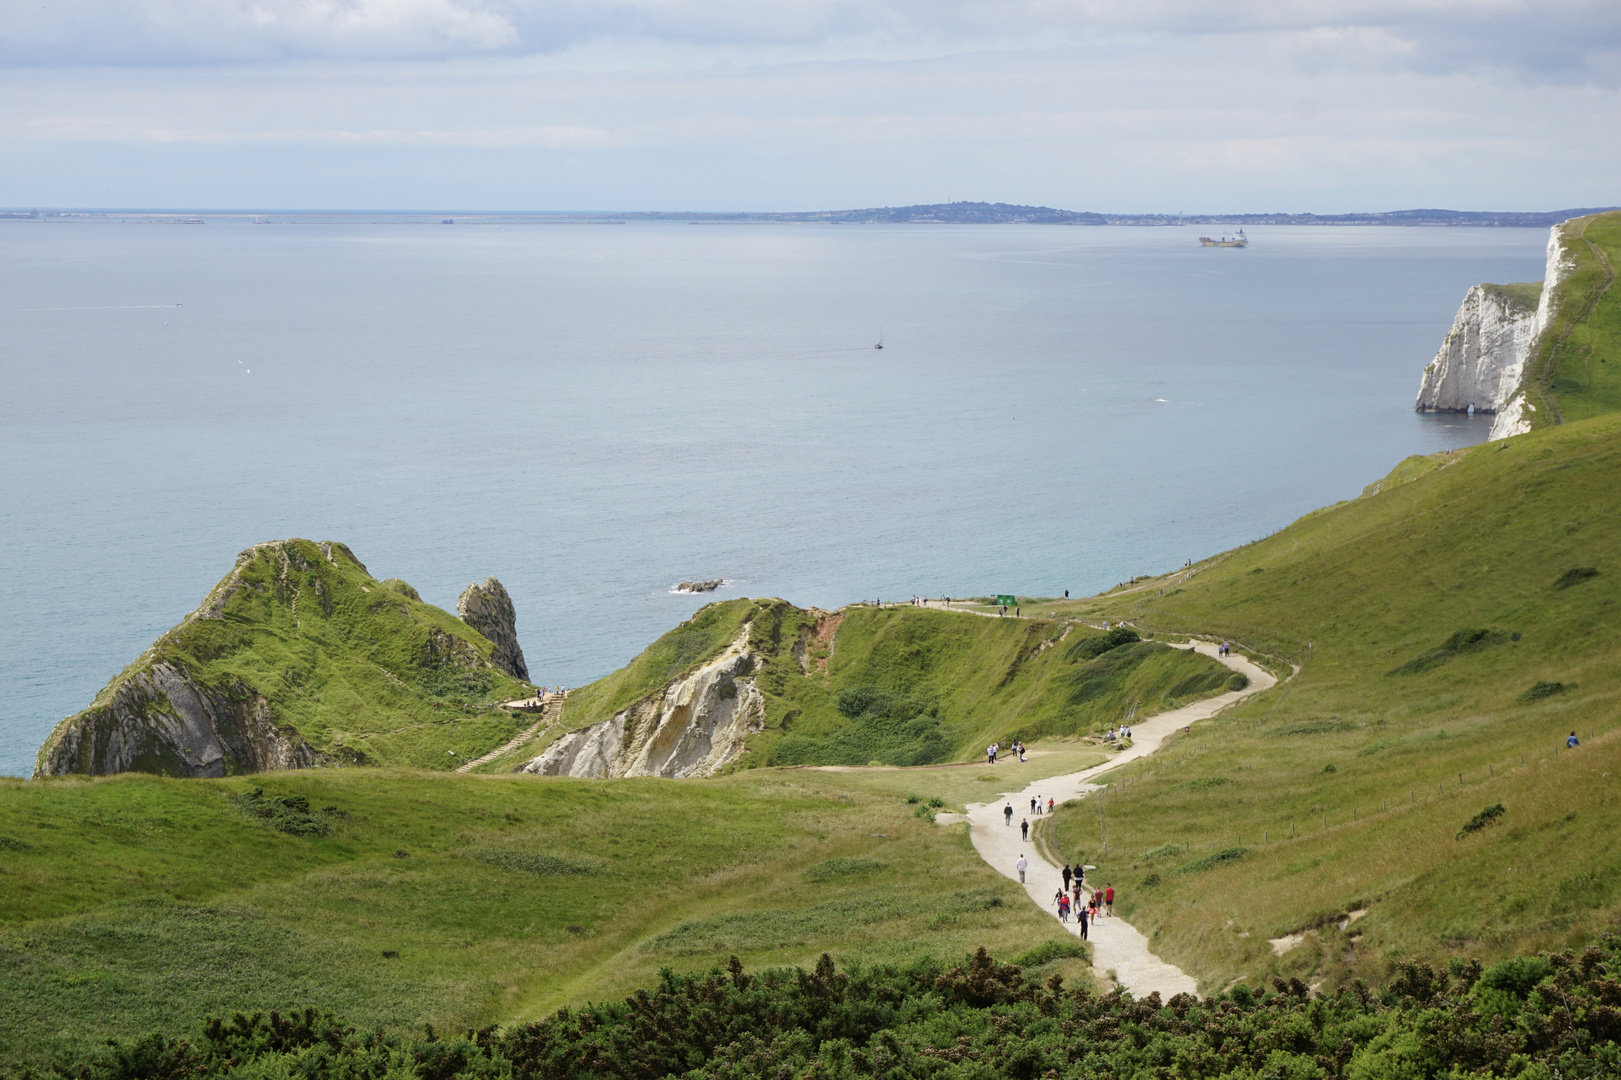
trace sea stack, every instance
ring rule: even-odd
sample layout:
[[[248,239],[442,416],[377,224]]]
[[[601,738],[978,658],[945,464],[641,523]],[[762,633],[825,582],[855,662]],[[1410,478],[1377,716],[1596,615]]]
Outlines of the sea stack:
[[[496,647],[490,658],[492,664],[510,676],[526,682],[530,679],[525,660],[515,632],[515,608],[507,591],[497,578],[490,576],[481,584],[471,584],[458,598],[457,615],[466,624],[480,633]]]

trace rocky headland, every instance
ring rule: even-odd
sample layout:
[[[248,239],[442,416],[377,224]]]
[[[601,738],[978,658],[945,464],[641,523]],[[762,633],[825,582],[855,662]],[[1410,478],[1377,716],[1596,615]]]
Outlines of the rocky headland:
[[[190,615],[159,639],[100,692],[88,708],[58,723],[38,754],[35,776],[137,772],[183,777],[213,777],[316,766],[400,763],[446,768],[482,740],[494,745],[509,734],[484,703],[523,695],[526,671],[513,629],[516,617],[505,589],[493,578],[462,595],[468,623],[426,603],[404,581],[377,581],[345,544],[294,539],[258,544],[240,553],[234,566]],[[481,722],[459,729],[461,714],[476,715]]]

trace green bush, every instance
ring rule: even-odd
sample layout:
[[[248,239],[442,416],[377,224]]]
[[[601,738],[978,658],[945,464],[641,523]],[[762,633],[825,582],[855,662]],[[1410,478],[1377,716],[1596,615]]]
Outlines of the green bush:
[[[1521,702],[1530,703],[1567,692],[1572,686],[1556,681],[1543,681],[1539,680],[1518,697]]]
[[[1178,869],[1178,873],[1193,873],[1202,872],[1241,858],[1247,853],[1248,849],[1244,847],[1236,847],[1222,850],[1183,866]]]
[[[1136,643],[1142,640],[1138,632],[1131,628],[1123,625],[1118,625],[1106,632],[1082,636],[1070,645],[1065,654],[1066,661],[1072,663],[1083,660],[1091,660],[1124,645]]]
[[[1479,831],[1492,824],[1496,823],[1506,812],[1503,804],[1499,803],[1485,808],[1466,822],[1455,838],[1460,839],[1468,834]]]
[[[1462,629],[1451,635],[1440,647],[1423,654],[1387,672],[1386,675],[1410,675],[1423,673],[1443,665],[1460,656],[1479,651],[1510,641],[1510,635],[1502,630],[1486,628]]]
[[[312,810],[306,797],[297,795],[283,796],[267,795],[262,787],[256,787],[245,793],[228,797],[231,803],[244,814],[261,821],[273,829],[293,835],[310,837],[331,835],[333,820],[347,815],[331,805],[319,811]]]
[[[1568,570],[1557,579],[1554,585],[1555,589],[1565,589],[1584,582],[1599,575],[1599,571],[1593,567],[1576,567]]]

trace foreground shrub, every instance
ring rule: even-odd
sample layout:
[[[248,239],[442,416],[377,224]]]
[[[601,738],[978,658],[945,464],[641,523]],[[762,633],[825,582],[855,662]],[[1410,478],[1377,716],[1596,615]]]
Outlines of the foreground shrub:
[[[1331,996],[1317,996],[1298,979],[1274,979],[1269,989],[1239,985],[1208,999],[1066,989],[1057,975],[1037,985],[1016,965],[998,963],[982,949],[953,967],[926,960],[910,966],[838,969],[825,954],[813,970],[771,969],[749,974],[736,959],[703,975],[663,971],[659,983],[619,1002],[560,1010],[541,1021],[441,1038],[430,1028],[419,1037],[360,1031],[316,1012],[210,1020],[193,1040],[152,1035],[57,1067],[61,1080],[175,1080],[210,1077],[316,1080],[613,1080],[882,1077],[888,1080],[1066,1077],[1474,1078],[1615,1076],[1621,1067],[1621,1019],[1615,975],[1621,968],[1621,943],[1612,935],[1586,952],[1513,959],[1482,972],[1478,962],[1456,962],[1451,973],[1405,962],[1382,992],[1359,981]],[[1047,960],[1039,948],[1020,960]]]

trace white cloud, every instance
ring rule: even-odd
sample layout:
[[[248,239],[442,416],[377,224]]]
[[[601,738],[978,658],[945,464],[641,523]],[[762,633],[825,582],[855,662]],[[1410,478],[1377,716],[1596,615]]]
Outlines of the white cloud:
[[[939,55],[990,48],[1071,45],[1124,49],[1150,48],[1169,39],[1220,39],[1235,66],[1244,64],[1243,41],[1248,35],[1289,35],[1301,63],[1399,67],[1435,71],[1499,68],[1533,79],[1613,81],[1621,49],[1621,5],[1612,0],[1418,0],[1380,3],[1351,0],[917,0],[0,0],[0,62],[7,65],[207,63],[315,58],[422,58],[467,55],[547,55],[609,41],[630,57],[636,42],[696,50],[705,59],[719,49],[736,62],[783,56],[828,59]]]

